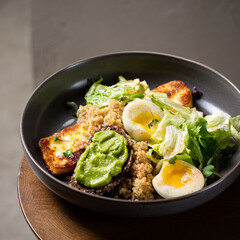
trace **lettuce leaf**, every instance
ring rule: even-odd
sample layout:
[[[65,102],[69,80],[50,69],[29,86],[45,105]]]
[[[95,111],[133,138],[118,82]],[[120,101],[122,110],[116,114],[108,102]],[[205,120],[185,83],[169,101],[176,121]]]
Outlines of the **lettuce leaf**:
[[[240,142],[240,115],[237,116],[232,118],[231,121],[231,132],[233,136],[235,139],[236,140]]]
[[[230,129],[231,120],[231,116],[230,115],[226,113],[221,111],[217,111],[216,113],[209,115],[208,114],[205,118],[206,121],[207,119],[207,128],[209,132],[213,132],[219,129],[224,129],[225,131],[229,131]]]
[[[237,141],[240,141],[240,115],[237,116],[232,118],[230,115],[222,111],[219,111],[213,114],[209,115],[208,114],[205,118],[207,121],[207,127],[208,131],[213,133],[219,137],[220,141],[224,147],[222,149],[228,147],[226,146],[230,144],[229,138],[232,137]]]
[[[124,78],[120,76],[119,78],[119,82],[117,84],[110,86],[102,85],[103,78],[101,78],[97,81],[94,83],[92,85],[85,96],[85,101],[86,99],[87,104],[92,104],[96,105],[100,107],[104,107],[108,105],[110,99],[115,99],[122,102],[127,103],[137,98],[142,98],[144,97],[144,93],[148,90],[148,86],[146,82],[144,81],[141,82],[139,79],[131,80],[128,81]]]
[[[207,164],[208,160],[214,156],[219,157],[214,155],[218,152],[218,150],[220,145],[218,140],[217,139],[216,135],[213,134],[207,131],[207,122],[204,118],[199,118],[198,120],[192,123],[188,123],[187,126],[189,137],[186,147],[191,150],[191,155],[193,159],[199,162],[199,169],[201,169]]]
[[[183,131],[174,126],[167,126],[166,129],[165,138],[164,136],[164,141],[159,144],[154,144],[152,147],[152,149],[165,159],[168,159],[173,157],[178,154],[183,152],[184,148],[185,148],[184,141],[186,135],[186,131]]]
[[[184,161],[192,165],[194,165],[191,157],[188,153],[181,153],[183,154],[178,154],[174,157],[176,157],[176,159]]]
[[[152,101],[154,103],[158,106],[163,110],[166,110],[174,115],[175,113],[175,115],[184,119],[187,121],[192,122],[196,120],[200,117],[203,117],[203,113],[196,110],[196,108],[193,108],[185,107],[179,104],[168,98],[166,94],[149,92],[148,96]]]
[[[167,126],[174,126],[178,128],[185,122],[185,119],[175,114],[173,114],[167,110],[163,110],[164,117],[163,117],[158,126],[158,128],[156,132],[152,135],[150,139],[150,144],[148,145],[151,145],[151,143],[159,143],[163,141],[165,137],[166,129]]]

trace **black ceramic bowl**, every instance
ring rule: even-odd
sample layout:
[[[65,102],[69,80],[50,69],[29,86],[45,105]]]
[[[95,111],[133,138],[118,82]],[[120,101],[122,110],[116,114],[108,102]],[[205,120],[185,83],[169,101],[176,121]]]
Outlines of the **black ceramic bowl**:
[[[68,101],[74,101],[80,104],[85,104],[84,96],[89,87],[89,79],[96,80],[101,76],[105,79],[103,83],[109,85],[117,82],[118,75],[122,75],[128,79],[139,78],[142,80],[146,80],[152,89],[163,83],[173,80],[182,80],[191,88],[194,86],[203,91],[203,97],[195,103],[198,109],[207,114],[219,109],[223,110],[233,116],[240,114],[239,110],[240,102],[240,92],[232,83],[219,73],[201,64],[189,60],[174,56],[163,54],[144,52],[123,52],[100,56],[77,62],[59,71],[51,76],[36,89],[30,98],[23,113],[21,123],[21,138],[26,157],[31,167],[39,179],[52,191],[64,199],[87,209],[103,213],[121,216],[158,216],[180,212],[189,209],[206,202],[215,197],[223,191],[236,179],[240,172],[240,152],[239,148],[232,158],[227,163],[225,167],[220,173],[223,177],[217,181],[203,189],[195,193],[172,199],[157,199],[149,201],[142,201],[120,200],[81,192],[68,186],[68,182],[53,176],[48,172],[42,160],[40,151],[38,144],[39,139],[50,135],[62,128],[66,122],[69,123],[75,119],[68,114],[65,104]]]

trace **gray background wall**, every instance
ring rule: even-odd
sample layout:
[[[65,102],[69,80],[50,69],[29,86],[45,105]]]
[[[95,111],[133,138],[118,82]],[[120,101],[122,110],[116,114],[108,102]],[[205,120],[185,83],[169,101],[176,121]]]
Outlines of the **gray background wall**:
[[[240,0],[158,0],[111,0],[50,0],[0,0],[0,84],[1,111],[0,126],[1,135],[0,142],[1,160],[0,189],[1,194],[0,221],[0,239],[35,239],[22,215],[18,204],[16,190],[16,181],[19,164],[23,154],[18,133],[20,117],[24,106],[34,87],[55,71],[75,61],[88,57],[111,52],[133,50],[145,50],[163,52],[177,55],[201,62],[212,67],[227,77],[240,88],[240,69],[239,65],[240,55]]]
[[[32,34],[34,69],[34,80],[37,84],[54,71],[74,61],[88,57],[111,52],[129,50],[145,50],[169,53],[192,59],[208,65],[219,71],[237,83],[239,79],[240,41],[240,0],[205,0],[201,1],[197,0],[104,0],[79,1],[75,0],[63,0],[53,1],[43,0],[41,1],[33,1],[32,14]]]

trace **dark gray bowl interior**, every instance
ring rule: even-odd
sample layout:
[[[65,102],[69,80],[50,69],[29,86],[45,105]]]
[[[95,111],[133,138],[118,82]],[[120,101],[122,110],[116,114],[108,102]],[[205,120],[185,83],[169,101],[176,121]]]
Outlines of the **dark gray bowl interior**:
[[[233,116],[240,114],[240,92],[227,79],[215,71],[203,65],[185,59],[163,54],[140,52],[130,52],[126,53],[119,53],[102,56],[81,61],[73,64],[63,69],[51,76],[37,88],[29,100],[23,114],[21,124],[21,137],[26,157],[32,168],[41,181],[51,190],[63,198],[80,206],[96,211],[118,215],[126,215],[131,214],[135,216],[149,216],[169,214],[185,210],[191,208],[209,200],[220,193],[233,182],[238,175],[240,170],[239,164],[240,154],[239,148],[230,161],[227,162],[226,166],[222,171],[223,178],[212,184],[199,192],[182,197],[168,200],[162,199],[157,199],[153,201],[136,201],[120,200],[83,193],[77,190],[70,188],[64,179],[53,177],[47,170],[42,160],[38,142],[40,138],[48,136],[61,129],[66,122],[77,120],[68,114],[65,104],[68,101],[74,101],[80,104],[85,104],[84,96],[90,85],[90,82],[98,79],[102,76],[104,79],[104,84],[110,85],[117,82],[118,75],[122,75],[128,79],[139,78],[146,81],[152,89],[163,83],[173,80],[182,80],[191,88],[194,86],[203,91],[203,97],[199,100],[195,102],[195,106],[206,114],[211,113],[219,109],[223,110]],[[138,210],[140,206],[142,210],[140,215]]]

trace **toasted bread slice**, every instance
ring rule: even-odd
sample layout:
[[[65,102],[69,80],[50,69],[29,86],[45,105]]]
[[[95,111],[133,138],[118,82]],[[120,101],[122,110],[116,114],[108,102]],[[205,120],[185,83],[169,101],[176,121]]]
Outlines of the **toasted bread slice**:
[[[80,122],[72,126],[64,129],[63,130],[48,137],[40,139],[39,144],[42,153],[42,157],[49,171],[54,175],[59,175],[71,173],[74,169],[79,158],[83,151],[84,147],[81,141],[82,133],[84,130],[84,122]],[[67,156],[66,151],[71,150],[69,154]]]
[[[192,96],[191,91],[186,85],[183,81],[174,80],[167,83],[159,86],[151,91],[156,92],[161,92],[166,93],[168,97],[176,102],[180,103],[182,106],[189,107],[191,108],[193,105],[192,100]]]

